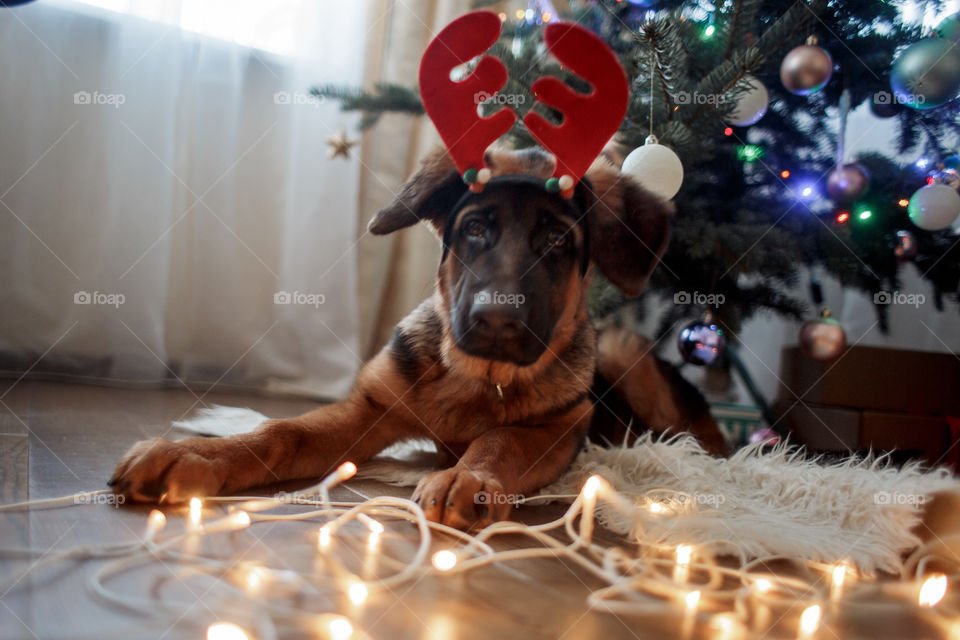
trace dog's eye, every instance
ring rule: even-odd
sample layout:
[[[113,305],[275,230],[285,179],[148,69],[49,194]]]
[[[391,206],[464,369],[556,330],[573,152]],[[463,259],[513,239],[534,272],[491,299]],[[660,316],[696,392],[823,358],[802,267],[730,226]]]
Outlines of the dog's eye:
[[[477,219],[471,219],[464,225],[464,230],[467,235],[480,238],[485,236],[486,231],[486,227],[483,222]]]
[[[563,248],[569,243],[569,233],[567,230],[559,229],[551,229],[547,235],[547,243],[552,248]]]

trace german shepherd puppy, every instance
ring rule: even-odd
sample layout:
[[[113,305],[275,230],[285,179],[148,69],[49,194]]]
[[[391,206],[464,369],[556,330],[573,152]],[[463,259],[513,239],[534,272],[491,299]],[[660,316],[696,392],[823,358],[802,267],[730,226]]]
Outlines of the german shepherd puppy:
[[[443,240],[435,294],[399,323],[389,344],[362,369],[348,398],[294,418],[267,421],[251,433],[223,438],[192,438],[176,442],[157,439],[137,443],[121,460],[108,486],[133,501],[183,502],[194,496],[224,494],[272,482],[323,476],[345,461],[362,462],[403,439],[426,438],[435,441],[444,468],[425,477],[414,492],[429,519],[459,528],[479,527],[508,517],[513,496],[529,494],[559,477],[583,444],[598,402],[605,425],[594,425],[607,439],[635,435],[641,428],[691,430],[711,453],[723,453],[725,444],[700,395],[671,369],[646,353],[648,346],[637,336],[622,332],[606,332],[599,341],[584,301],[593,267],[628,295],[638,295],[668,244],[672,207],[600,157],[568,200],[545,190],[544,181],[553,174],[554,157],[536,148],[523,151],[488,151],[486,161],[494,176],[480,194],[469,191],[444,149],[431,153],[392,204],[373,217],[369,230],[382,235],[426,220]],[[592,394],[595,375],[603,390]]]

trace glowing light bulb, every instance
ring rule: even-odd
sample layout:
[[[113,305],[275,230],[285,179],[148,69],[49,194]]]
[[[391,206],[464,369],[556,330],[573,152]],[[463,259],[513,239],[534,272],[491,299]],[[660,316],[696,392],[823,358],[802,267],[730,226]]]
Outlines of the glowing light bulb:
[[[925,607],[932,607],[939,603],[945,595],[947,590],[948,582],[946,575],[942,574],[934,574],[925,580],[919,592],[918,601],[919,605]]]
[[[689,592],[685,597],[685,600],[688,611],[696,608],[699,602],[702,593],[698,590]]]
[[[367,600],[369,592],[367,586],[361,582],[353,582],[348,589],[348,595],[350,600],[353,604],[358,606],[363,604]]]
[[[842,587],[845,580],[846,574],[846,566],[843,564],[839,564],[833,569],[832,576],[832,585],[836,590]]]
[[[599,490],[602,479],[600,476],[594,475],[589,477],[585,483],[582,491],[585,498],[590,499],[595,498]]]
[[[522,9],[518,9],[515,13],[516,18],[519,20],[524,19],[525,15],[525,10]]]
[[[810,197],[813,193],[813,188],[808,186],[803,189],[801,193],[805,197]]]
[[[357,471],[356,465],[353,462],[347,461],[338,466],[336,470],[321,481],[320,486],[321,491],[325,491],[353,477]]]
[[[251,523],[251,519],[248,513],[244,511],[238,511],[230,515],[230,524],[236,529],[240,529],[248,527]]]
[[[691,546],[685,545],[679,545],[676,550],[676,562],[680,565],[688,565],[691,560],[693,550]]]
[[[772,589],[773,585],[771,581],[765,578],[759,578],[754,582],[754,586],[757,591],[761,593],[766,593]]]
[[[353,634],[353,626],[346,618],[339,617],[332,619],[329,623],[330,636],[335,640],[345,640]]]
[[[207,640],[249,640],[246,632],[240,627],[234,624],[225,622],[219,622],[213,624],[208,627],[206,635]]]
[[[715,25],[709,25],[705,28],[704,33],[704,37],[706,38],[710,38],[715,34],[716,30],[716,29]]]
[[[909,206],[909,200],[905,198],[903,198],[898,201],[898,203],[900,207],[905,208]]]
[[[371,531],[368,537],[368,549],[373,552],[379,546],[380,533],[375,531]]]
[[[370,517],[362,513],[358,515],[358,519],[366,524],[371,533],[375,533],[380,534],[384,532],[384,528],[382,524]]]
[[[203,509],[202,501],[196,497],[192,497],[189,502],[189,516],[190,522],[194,525],[199,525],[202,517],[202,507]]]
[[[262,577],[260,572],[258,568],[254,567],[249,570],[246,576],[246,581],[247,587],[251,590],[255,590],[259,587],[262,582]]]
[[[659,514],[663,513],[667,510],[661,503],[657,502],[651,502],[648,506],[648,510],[653,514]]]
[[[780,175],[782,179],[787,179],[791,176],[791,172],[788,170],[785,170],[781,171]]]
[[[800,622],[800,638],[810,638],[816,631],[820,623],[822,612],[820,605],[814,605],[805,609],[801,615]]]
[[[717,632],[715,640],[732,640],[738,636],[737,632],[740,627],[739,622],[734,614],[730,613],[721,613],[714,616],[710,624]]]
[[[164,527],[166,523],[165,515],[160,510],[152,509],[148,515],[145,536],[146,540],[152,540]]]
[[[331,545],[332,535],[329,525],[323,525],[318,532],[318,548],[321,550],[325,550]]]
[[[545,23],[549,23],[552,19],[553,15],[549,12],[543,12],[541,16],[542,21]]]
[[[457,562],[457,556],[452,552],[448,550],[441,550],[434,554],[432,558],[432,563],[435,568],[441,571],[447,571],[453,568]]]

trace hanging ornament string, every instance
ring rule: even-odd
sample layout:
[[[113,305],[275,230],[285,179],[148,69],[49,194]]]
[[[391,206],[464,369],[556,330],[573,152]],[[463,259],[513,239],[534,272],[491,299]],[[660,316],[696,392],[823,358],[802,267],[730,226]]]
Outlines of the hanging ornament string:
[[[839,205],[845,205],[852,204],[864,195],[869,187],[869,175],[865,168],[857,163],[845,163],[845,141],[848,117],[851,107],[851,98],[849,89],[844,88],[839,103],[840,116],[838,128],[836,167],[829,175],[827,181],[827,191],[833,201]]]
[[[836,167],[839,172],[845,164],[845,140],[849,113],[851,106],[851,96],[848,88],[844,88],[839,101],[840,117],[838,129],[837,156]]]
[[[630,175],[648,190],[667,200],[674,197],[682,186],[684,172],[682,163],[677,155],[669,148],[658,143],[658,139],[654,134],[654,113],[656,66],[656,51],[651,40],[650,61],[650,110],[649,133],[643,145],[635,149],[624,159],[621,169],[622,173]]]
[[[651,40],[650,47],[650,106],[649,129],[649,136],[650,138],[654,137],[654,105],[655,83],[656,55],[653,43]]]

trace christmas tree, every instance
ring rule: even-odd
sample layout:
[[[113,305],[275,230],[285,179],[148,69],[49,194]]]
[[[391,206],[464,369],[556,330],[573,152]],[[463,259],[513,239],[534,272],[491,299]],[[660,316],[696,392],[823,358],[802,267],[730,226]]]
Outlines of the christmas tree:
[[[931,287],[938,310],[946,297],[956,304],[960,279],[960,248],[950,224],[960,211],[954,150],[945,146],[960,133],[956,96],[960,91],[960,27],[952,17],[932,31],[905,14],[927,15],[942,3],[863,0],[642,0],[534,1],[524,10],[501,14],[503,35],[489,53],[501,59],[510,71],[507,85],[481,106],[489,116],[508,100],[520,117],[508,136],[517,148],[535,144],[520,121],[529,108],[556,122],[559,116],[537,102],[530,85],[544,75],[558,76],[577,90],[588,91],[590,86],[543,53],[542,26],[556,19],[577,22],[601,36],[618,55],[632,84],[629,110],[610,152],[628,158],[623,170],[649,183],[648,170],[667,172],[654,182],[673,179],[663,161],[631,169],[630,151],[643,148],[648,137],[671,150],[682,162],[683,182],[675,196],[676,214],[672,243],[648,288],[679,303],[661,306],[660,332],[666,332],[684,318],[696,319],[709,310],[716,325],[738,331],[746,319],[763,310],[798,319],[811,318],[823,303],[814,274],[829,274],[845,286],[869,293],[898,290],[900,270],[912,262]],[[340,99],[344,109],[363,111],[362,127],[372,126],[383,111],[424,112],[415,86],[381,85],[372,93],[331,86],[314,88],[316,94]],[[896,149],[845,159],[843,133],[847,112],[868,102],[877,117],[895,118],[899,131]],[[644,299],[627,300],[598,278],[591,304],[596,315],[644,313]],[[886,327],[884,299],[876,299],[881,329]],[[920,153],[925,160],[904,164],[899,158]],[[481,2],[497,12],[503,3]],[[810,282],[810,299],[798,284]]]

